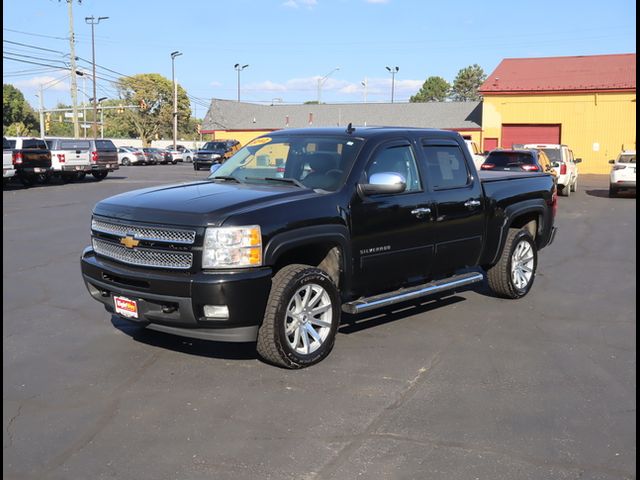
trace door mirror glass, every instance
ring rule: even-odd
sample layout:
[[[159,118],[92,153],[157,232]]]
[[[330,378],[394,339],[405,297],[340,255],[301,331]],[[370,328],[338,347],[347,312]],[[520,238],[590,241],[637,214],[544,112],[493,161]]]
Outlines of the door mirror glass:
[[[582,161],[582,159],[580,158],[575,158],[574,161],[574,163],[581,163]]]

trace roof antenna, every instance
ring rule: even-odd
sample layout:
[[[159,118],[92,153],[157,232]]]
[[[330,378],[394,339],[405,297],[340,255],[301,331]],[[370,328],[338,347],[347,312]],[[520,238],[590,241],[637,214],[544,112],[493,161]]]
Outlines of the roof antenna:
[[[346,132],[348,134],[352,134],[355,130],[355,128],[353,127],[351,122],[350,122],[347,127]]]

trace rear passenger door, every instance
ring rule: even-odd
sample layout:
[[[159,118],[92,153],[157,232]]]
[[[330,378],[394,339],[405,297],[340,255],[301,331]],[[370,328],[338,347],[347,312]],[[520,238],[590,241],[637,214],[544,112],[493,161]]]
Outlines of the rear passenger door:
[[[449,275],[457,269],[476,265],[482,250],[484,231],[484,199],[480,182],[469,167],[461,146],[453,139],[425,139],[421,139],[422,166],[426,183],[434,202],[435,214],[433,220],[436,240],[432,274],[437,275]]]

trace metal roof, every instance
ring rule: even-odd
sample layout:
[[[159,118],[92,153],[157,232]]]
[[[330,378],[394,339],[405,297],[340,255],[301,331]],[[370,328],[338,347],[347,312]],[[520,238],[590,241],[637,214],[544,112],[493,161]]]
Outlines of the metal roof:
[[[466,130],[481,129],[481,102],[438,102],[416,103],[372,103],[350,104],[282,104],[264,105],[217,99],[213,99],[203,122],[202,130],[273,130],[277,129],[325,126],[345,126],[350,123],[361,126],[371,126],[375,125]]]
[[[523,92],[550,92],[597,91],[634,91],[636,87],[636,53],[628,54],[535,58],[520,58],[504,59],[490,75],[480,88],[480,92],[484,94],[505,94]]]

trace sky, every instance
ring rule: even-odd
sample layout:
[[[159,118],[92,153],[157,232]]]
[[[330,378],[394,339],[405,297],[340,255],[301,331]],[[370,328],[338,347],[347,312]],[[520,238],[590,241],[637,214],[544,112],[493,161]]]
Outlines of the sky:
[[[212,98],[237,100],[239,79],[241,101],[258,103],[300,103],[319,100],[329,103],[390,102],[393,87],[394,102],[407,102],[429,76],[440,76],[452,83],[460,69],[478,63],[488,76],[504,58],[636,53],[636,3],[630,0],[586,1],[562,0],[510,1],[356,0],[184,0],[180,2],[144,0],[75,0],[72,5],[77,68],[90,74],[78,78],[79,102],[93,96],[91,27],[85,17],[110,17],[95,26],[95,56],[98,97],[118,98],[114,82],[119,76],[155,72],[172,79],[171,51],[183,53],[175,59],[175,78],[190,96],[193,115],[202,119]],[[60,102],[71,104],[68,65],[70,60],[68,0],[3,0],[3,82],[15,85],[35,109],[39,107],[38,89],[43,85],[44,108],[53,108]],[[239,73],[234,66],[249,65]]]

